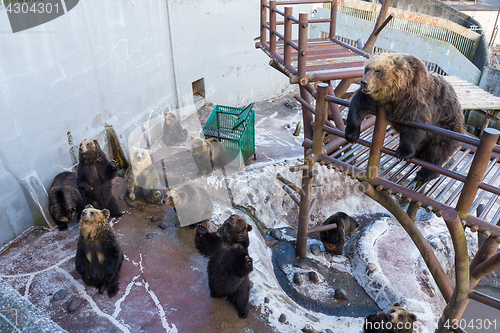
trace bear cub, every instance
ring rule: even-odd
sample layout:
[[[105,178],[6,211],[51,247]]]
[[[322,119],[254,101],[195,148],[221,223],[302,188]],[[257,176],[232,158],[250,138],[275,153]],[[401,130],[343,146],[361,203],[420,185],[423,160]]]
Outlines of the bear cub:
[[[76,269],[81,276],[86,285],[97,287],[101,295],[106,289],[109,297],[116,295],[119,289],[119,275],[124,256],[113,229],[109,223],[110,212],[106,209],[100,210],[96,209],[88,204],[82,212],[79,226],[80,234],[77,243],[77,250],[75,260]]]
[[[178,216],[181,227],[182,227],[207,220],[211,218],[213,213],[213,203],[208,193],[205,189],[186,184],[170,189],[167,193],[165,201],[166,205],[174,208]]]
[[[209,174],[217,168],[222,168],[228,164],[227,158],[226,151],[225,147],[218,140],[214,138],[210,138],[206,140],[199,138],[192,137],[191,140],[190,146],[188,151],[192,154],[194,160],[198,168],[198,174],[201,175]]]
[[[457,141],[446,137],[399,123],[399,122],[410,121],[423,123],[464,134],[465,124],[461,107],[454,89],[442,76],[428,72],[423,62],[418,58],[412,55],[393,53],[388,53],[373,56],[366,61],[364,75],[360,82],[361,87],[354,94],[350,105],[345,132],[345,137],[348,142],[356,142],[360,134],[360,126],[364,118],[370,114],[376,114],[380,106],[386,110],[386,116],[391,125],[400,135],[399,146],[396,151],[396,155],[399,159],[406,160],[414,157],[439,166],[443,165],[459,146]],[[424,182],[437,177],[438,173],[421,167],[416,176],[416,180]]]
[[[62,172],[56,176],[50,189],[48,198],[49,202],[49,212],[53,220],[58,226],[58,230],[64,230],[68,228],[67,222],[68,223],[73,220],[78,220],[80,214],[83,209],[83,199],[77,187],[76,182],[77,174],[73,172]]]
[[[83,199],[85,206],[89,204],[98,209],[108,209],[112,217],[116,217],[121,216],[117,203],[112,194],[112,179],[115,177],[118,170],[118,163],[113,160],[109,161],[96,140],[84,140],[80,143],[79,150],[79,163],[77,171],[77,177],[76,182]]]
[[[340,255],[342,254],[344,245],[347,237],[349,237],[359,228],[360,224],[350,216],[342,212],[337,212],[328,218],[323,224],[324,226],[336,223],[338,228],[320,232],[320,239],[323,243],[325,250],[331,254]]]
[[[165,114],[164,119],[165,119],[164,128],[164,134],[163,139],[165,144],[170,146],[185,141],[188,133],[186,129],[183,128],[181,124],[177,119],[174,113],[169,112]]]
[[[252,226],[248,224],[240,215],[232,215],[219,227],[217,232],[210,232],[202,225],[198,225],[195,235],[195,245],[197,249],[201,254],[209,259],[207,268],[210,296],[216,298],[227,296],[228,300],[237,309],[239,318],[247,318],[249,311],[249,301],[250,283],[249,274],[253,269],[253,261],[248,253],[249,241],[248,232],[252,230]]]
[[[133,147],[131,154],[131,163],[125,174],[125,178],[126,194],[125,199],[128,204],[132,207],[143,209],[146,203],[159,204],[164,203],[165,192],[161,183],[159,175],[153,164],[149,151],[145,149]]]

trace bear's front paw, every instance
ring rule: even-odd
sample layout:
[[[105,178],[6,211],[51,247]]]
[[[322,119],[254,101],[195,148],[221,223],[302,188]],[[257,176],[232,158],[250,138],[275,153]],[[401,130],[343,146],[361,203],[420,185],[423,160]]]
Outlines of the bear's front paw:
[[[111,160],[110,163],[111,167],[116,170],[120,169],[119,168],[119,166],[118,162],[114,161],[116,160]]]
[[[248,268],[252,267],[253,261],[253,259],[248,255],[246,255],[245,258],[245,267]]]
[[[400,160],[404,160],[406,161],[408,160],[415,155],[416,151],[414,147],[406,145],[402,145],[400,144],[396,151],[396,158],[397,156]]]
[[[359,137],[360,135],[360,129],[358,128],[354,129],[352,128],[346,127],[345,132],[345,138],[348,142],[355,143]]]
[[[135,198],[136,198],[134,193],[129,193],[129,195],[128,195],[131,200],[135,200]]]

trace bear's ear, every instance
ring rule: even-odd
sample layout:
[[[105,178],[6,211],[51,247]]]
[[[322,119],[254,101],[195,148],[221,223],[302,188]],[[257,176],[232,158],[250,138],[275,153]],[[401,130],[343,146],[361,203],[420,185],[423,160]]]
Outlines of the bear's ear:
[[[86,209],[89,208],[94,208],[91,204],[87,204],[85,207]]]
[[[400,303],[396,302],[393,304],[393,306],[400,307]]]
[[[247,231],[251,231],[253,228],[251,225],[247,225]]]
[[[110,211],[106,209],[103,209],[102,212],[106,220],[108,220],[110,216]]]
[[[97,139],[94,139],[93,141],[97,146],[98,144],[98,143]]]
[[[417,319],[416,315],[412,313],[410,314],[410,318],[412,321],[416,321]]]
[[[403,58],[399,57],[395,59],[394,58],[394,63],[398,69],[401,69],[399,70],[405,69],[406,64],[406,60]]]

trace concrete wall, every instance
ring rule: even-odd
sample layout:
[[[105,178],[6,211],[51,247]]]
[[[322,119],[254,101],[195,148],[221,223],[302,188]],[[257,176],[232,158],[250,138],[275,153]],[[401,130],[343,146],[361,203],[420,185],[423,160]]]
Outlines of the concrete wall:
[[[486,38],[486,42],[490,43],[491,38],[495,31],[497,27],[495,25],[498,14],[498,10],[494,11],[463,11],[464,14],[468,15],[473,18],[480,23],[484,31]],[[500,35],[498,32],[493,40],[492,45],[500,45]]]
[[[254,48],[254,39],[259,33],[259,11],[256,3],[241,0],[207,1],[150,0],[146,1],[118,0],[83,0],[73,9],[55,20],[22,32],[12,33],[4,6],[0,6],[0,148],[0,246],[33,224],[34,219],[42,221],[46,216],[47,193],[55,175],[74,166],[76,154],[69,153],[84,139],[98,139],[109,155],[104,133],[105,125],[111,125],[118,134],[121,144],[127,149],[129,135],[136,126],[142,126],[167,111],[173,111],[183,119],[195,110],[191,83],[203,77],[205,81],[206,101],[226,105],[238,106],[272,97],[289,87],[287,79],[268,65],[269,60],[262,52]]]
[[[492,94],[496,96],[500,96],[500,70],[492,67],[487,66],[489,67],[484,67],[483,74],[480,81],[479,86],[479,87]]]

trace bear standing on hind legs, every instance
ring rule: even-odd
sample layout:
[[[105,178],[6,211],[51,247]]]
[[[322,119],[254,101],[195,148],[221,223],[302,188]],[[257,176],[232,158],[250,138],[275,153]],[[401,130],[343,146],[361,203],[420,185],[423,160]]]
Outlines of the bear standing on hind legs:
[[[96,140],[84,140],[80,143],[79,152],[79,163],[77,171],[77,177],[76,182],[83,199],[85,206],[89,204],[98,209],[108,209],[112,217],[117,217],[121,216],[117,203],[112,194],[112,179],[115,177],[118,170],[118,163],[113,160],[109,161]]]
[[[107,289],[108,296],[113,297],[119,291],[119,274],[123,260],[123,253],[118,242],[114,231],[108,222],[110,213],[107,209],[99,210],[88,204],[81,214],[81,218],[79,224],[80,235],[77,242],[77,250],[75,258],[75,263],[76,269],[81,276],[86,285],[97,287],[101,294]]]
[[[400,144],[396,151],[397,158],[405,160],[415,157],[436,165],[441,166],[460,145],[457,141],[419,129],[396,123],[402,121],[411,121],[424,123],[432,125],[459,133],[464,133],[464,119],[460,104],[453,88],[442,76],[428,72],[423,62],[415,56],[403,54],[390,53],[371,56],[366,62],[364,75],[360,83],[361,87],[357,90],[352,99],[348,115],[345,135],[346,141],[355,142],[359,138],[361,121],[369,114],[375,114],[380,107],[385,108],[387,118],[393,127],[400,135]],[[437,172],[422,168],[417,172],[416,180],[425,182],[438,176]]]
[[[245,220],[241,216],[234,214],[229,217],[218,230],[217,232],[211,233],[203,226],[199,225],[196,231],[195,238],[195,245],[197,249],[201,254],[209,259],[207,270],[210,292],[210,296],[215,298],[227,296],[228,300],[232,303],[237,310],[239,318],[247,318],[249,310],[249,302],[250,280],[248,275],[253,269],[253,262],[248,253],[249,240],[248,236],[248,232],[252,230],[252,226],[247,224]]]

